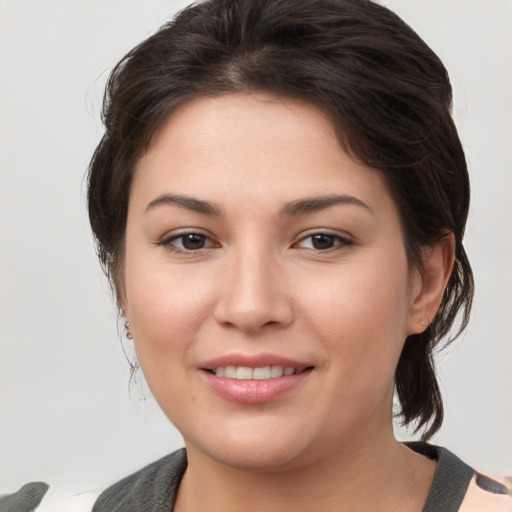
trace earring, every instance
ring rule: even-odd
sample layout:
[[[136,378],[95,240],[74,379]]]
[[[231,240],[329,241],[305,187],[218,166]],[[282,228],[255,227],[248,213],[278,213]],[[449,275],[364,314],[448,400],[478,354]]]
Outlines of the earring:
[[[131,340],[133,339],[133,335],[131,331],[131,326],[129,321],[127,320],[126,319],[124,324],[125,330],[125,335],[127,339]]]

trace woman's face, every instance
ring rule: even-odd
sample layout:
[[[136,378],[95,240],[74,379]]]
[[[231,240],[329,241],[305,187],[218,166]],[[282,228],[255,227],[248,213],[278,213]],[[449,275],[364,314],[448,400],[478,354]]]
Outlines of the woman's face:
[[[181,107],[169,118],[138,165],[130,197],[126,239],[124,305],[133,333],[136,351],[148,385],[163,411],[182,433],[191,456],[205,456],[235,466],[270,469],[293,467],[353,449],[358,443],[391,435],[393,376],[405,338],[413,330],[412,307],[421,287],[420,277],[409,271],[398,212],[380,172],[354,161],[341,149],[327,116],[314,106],[268,95],[238,94],[197,99]]]

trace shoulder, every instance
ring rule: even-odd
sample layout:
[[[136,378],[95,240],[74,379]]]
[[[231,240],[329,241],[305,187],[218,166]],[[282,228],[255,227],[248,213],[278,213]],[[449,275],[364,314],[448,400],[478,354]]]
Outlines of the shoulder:
[[[101,493],[94,505],[93,512],[134,512],[143,510],[147,512],[170,511],[174,503],[176,492],[187,465],[186,450],[183,448],[154,462],[111,486]]]
[[[510,488],[512,483],[506,479],[492,479],[477,472],[447,449],[422,442],[406,443],[409,448],[431,459],[437,460],[437,465],[432,486],[423,512],[456,512],[512,512],[512,498]]]
[[[491,478],[476,472],[469,485],[463,502],[460,509],[461,512],[512,512],[512,492],[511,487],[512,483],[507,479],[495,478]]]

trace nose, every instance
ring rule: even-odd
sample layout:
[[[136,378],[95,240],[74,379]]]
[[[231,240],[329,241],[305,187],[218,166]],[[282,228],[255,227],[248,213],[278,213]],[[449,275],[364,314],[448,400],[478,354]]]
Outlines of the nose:
[[[281,328],[290,325],[293,321],[293,303],[291,299],[285,273],[280,265],[274,260],[270,254],[262,251],[255,252],[249,251],[232,255],[225,267],[221,280],[221,287],[214,315],[217,322],[224,326],[233,327],[247,334],[257,333],[270,327]]]

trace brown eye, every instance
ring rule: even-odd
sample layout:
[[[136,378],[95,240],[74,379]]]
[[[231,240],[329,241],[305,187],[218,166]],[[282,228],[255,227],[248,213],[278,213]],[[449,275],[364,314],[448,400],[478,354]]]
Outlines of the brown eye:
[[[182,241],[182,245],[184,249],[189,250],[196,250],[204,248],[206,241],[206,237],[203,235],[195,233],[190,233],[180,237]]]
[[[336,237],[331,235],[323,234],[318,234],[311,237],[311,244],[315,250],[324,250],[332,248],[336,242]]]
[[[158,244],[174,252],[183,253],[192,252],[210,248],[217,246],[209,237],[200,233],[192,232],[188,233],[182,233],[171,237],[161,241]]]
[[[327,251],[331,249],[341,248],[351,244],[351,241],[347,239],[337,235],[326,233],[315,233],[304,238],[298,243],[298,247],[319,251]]]

